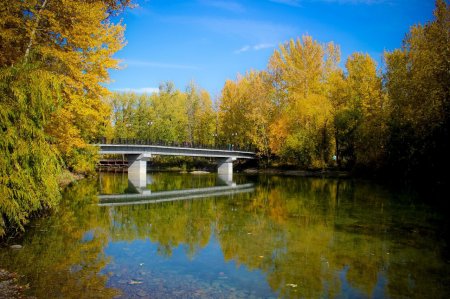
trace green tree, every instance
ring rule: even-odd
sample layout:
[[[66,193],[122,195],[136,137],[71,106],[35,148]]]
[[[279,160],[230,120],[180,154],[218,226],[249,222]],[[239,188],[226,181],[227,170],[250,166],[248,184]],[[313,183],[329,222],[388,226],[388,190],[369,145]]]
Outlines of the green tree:
[[[332,90],[330,94],[334,105],[334,118],[336,149],[336,155],[338,160],[338,164],[351,168],[354,166],[369,167],[373,169],[380,167],[384,152],[385,138],[387,129],[386,124],[387,106],[386,99],[382,91],[382,83],[381,78],[377,73],[376,64],[368,54],[354,53],[348,59],[346,63],[347,75],[337,74],[333,79]]]
[[[159,141],[173,143],[179,143],[188,140],[186,130],[188,118],[185,112],[186,102],[186,95],[175,88],[174,84],[171,81],[160,85],[159,93],[152,96],[152,106],[155,118],[152,126],[155,136]]]
[[[104,129],[109,108],[100,101],[108,92],[102,84],[108,81],[108,69],[117,67],[117,61],[111,57],[123,44],[123,26],[112,22],[110,16],[130,4],[128,0],[96,0],[92,1],[34,0],[31,1],[4,1],[0,3],[0,106],[1,110],[0,125],[2,132],[0,151],[2,162],[0,169],[1,186],[0,191],[0,236],[4,233],[7,226],[22,229],[32,213],[41,209],[55,206],[60,196],[56,180],[61,164],[76,171],[89,171],[94,168],[95,150],[87,143]]]
[[[44,115],[48,115],[49,105],[59,88],[58,78],[35,68],[17,67],[19,68],[4,68],[0,70],[1,83],[0,88],[1,99],[0,104],[0,126],[1,130],[0,151],[0,236],[4,235],[7,229],[22,230],[32,214],[41,209],[54,207],[59,199],[57,177],[61,170],[57,151],[48,141],[43,129],[45,122]]]
[[[133,124],[134,120],[134,110],[137,104],[137,95],[133,93],[115,93],[109,98],[109,103],[111,107],[112,114],[111,117],[111,121],[114,128],[114,138],[135,138],[135,133],[132,129]]]
[[[187,133],[188,141],[192,144],[211,145],[213,144],[214,124],[214,112],[212,108],[212,102],[209,93],[204,90],[199,90],[195,83],[192,81],[186,89],[186,104],[187,126]]]

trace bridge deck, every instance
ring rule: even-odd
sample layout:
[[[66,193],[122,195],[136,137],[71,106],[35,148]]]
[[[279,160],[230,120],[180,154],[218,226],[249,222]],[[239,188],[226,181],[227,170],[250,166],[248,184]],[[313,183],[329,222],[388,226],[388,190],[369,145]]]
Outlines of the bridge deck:
[[[126,155],[148,153],[154,155],[188,156],[200,157],[223,158],[250,159],[255,159],[255,152],[215,149],[200,148],[182,147],[172,146],[152,145],[130,144],[95,144],[100,148],[99,153],[102,154],[124,154]]]

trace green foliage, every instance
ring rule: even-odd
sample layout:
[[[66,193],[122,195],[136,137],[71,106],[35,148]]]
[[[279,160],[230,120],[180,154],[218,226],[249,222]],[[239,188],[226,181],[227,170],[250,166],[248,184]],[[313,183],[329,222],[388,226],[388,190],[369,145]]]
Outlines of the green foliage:
[[[0,147],[0,236],[4,234],[6,229],[24,229],[23,225],[27,223],[31,215],[41,209],[55,207],[60,197],[58,188],[57,179],[60,169],[57,151],[47,142],[46,137],[42,128],[45,122],[45,117],[52,107],[55,96],[58,92],[58,80],[54,75],[41,71],[37,68],[8,68],[0,70],[1,83],[0,88],[0,128],[1,132]]]
[[[60,197],[57,180],[62,165],[76,171],[88,172],[93,169],[95,153],[87,144],[100,132],[107,131],[104,117],[109,115],[108,108],[100,99],[109,93],[103,85],[109,80],[108,69],[117,67],[117,61],[111,56],[123,46],[123,26],[111,21],[110,16],[129,5],[130,0],[95,0],[91,1],[75,0],[71,1],[57,0],[32,0],[28,1],[1,1],[0,6],[0,125],[1,132],[0,145],[0,236],[4,235],[6,229],[22,229],[32,214],[42,209],[54,207]]]
[[[53,215],[36,221],[35,226],[29,228],[29,233],[25,234],[24,245],[20,251],[13,252],[9,250],[2,250],[0,257],[3,266],[14,271],[20,272],[32,286],[28,291],[38,298],[54,298],[58,297],[75,298],[80,296],[90,298],[113,298],[119,294],[118,290],[106,286],[108,276],[101,273],[110,260],[103,250],[108,241],[108,237],[102,228],[108,220],[98,217],[97,196],[97,186],[95,181],[83,180],[72,185],[64,193],[60,206]],[[93,238],[87,240],[83,238],[91,232]]]
[[[182,92],[176,89],[172,82],[168,82],[160,86],[159,93],[150,95],[143,94],[139,95],[132,93],[116,93],[111,96],[108,101],[112,111],[111,120],[113,131],[112,138],[132,138],[154,142],[177,143],[179,144],[187,142],[195,144],[212,145],[215,117],[210,98],[208,93],[203,90],[198,91],[194,83],[191,83],[186,92]]]
[[[386,137],[386,126],[387,106],[385,98],[382,91],[382,82],[380,77],[377,73],[376,65],[372,58],[366,54],[356,53],[348,58],[346,65],[347,73],[340,78],[334,78],[334,85],[331,91],[331,99],[334,106],[334,130],[336,149],[337,162],[339,166],[343,166],[348,168],[357,167],[369,167],[376,170],[383,161],[384,155],[384,148]]]

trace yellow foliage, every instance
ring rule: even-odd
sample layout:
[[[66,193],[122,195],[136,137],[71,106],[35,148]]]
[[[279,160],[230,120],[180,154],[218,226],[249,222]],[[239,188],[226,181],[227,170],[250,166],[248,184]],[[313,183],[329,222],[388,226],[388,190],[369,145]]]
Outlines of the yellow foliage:
[[[123,46],[123,25],[111,23],[110,15],[128,5],[130,0],[95,0],[91,1],[77,0],[31,0],[29,1],[0,1],[0,76],[1,80],[0,89],[1,104],[0,126],[6,134],[0,140],[0,154],[3,158],[0,169],[1,184],[0,197],[0,235],[4,234],[4,226],[9,223],[9,228],[22,229],[31,214],[41,209],[55,206],[59,198],[59,192],[56,178],[60,170],[61,160],[71,169],[83,171],[93,170],[95,155],[87,145],[96,136],[100,130],[105,131],[105,116],[109,108],[100,100],[109,93],[101,84],[109,81],[108,68],[117,68],[117,61],[111,56]]]

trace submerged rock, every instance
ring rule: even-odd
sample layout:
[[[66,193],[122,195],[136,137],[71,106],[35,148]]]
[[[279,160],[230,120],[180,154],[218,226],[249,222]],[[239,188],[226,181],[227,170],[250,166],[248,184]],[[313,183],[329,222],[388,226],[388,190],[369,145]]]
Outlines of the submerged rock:
[[[141,290],[140,289],[137,293],[137,296],[142,297],[148,297],[148,295],[145,291]]]
[[[205,171],[200,171],[196,170],[198,171],[192,171],[191,174],[208,174],[211,172]]]
[[[12,273],[7,271],[8,270],[0,269],[0,298],[6,298],[10,299],[21,298],[32,298],[30,297],[25,297],[23,293],[25,293],[23,292],[30,287],[27,285],[23,286],[18,284],[17,275],[16,273]]]

